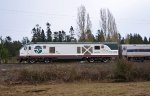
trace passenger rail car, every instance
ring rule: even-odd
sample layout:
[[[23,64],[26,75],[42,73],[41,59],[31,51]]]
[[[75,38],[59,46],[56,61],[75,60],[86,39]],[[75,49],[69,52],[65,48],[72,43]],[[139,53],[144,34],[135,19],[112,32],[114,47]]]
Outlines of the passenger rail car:
[[[118,57],[118,47],[117,43],[111,43],[107,42],[103,43],[97,42],[90,42],[92,43],[86,42],[65,42],[67,43],[61,42],[55,42],[51,43],[47,42],[40,42],[36,43],[30,43],[23,46],[20,50],[20,52],[18,60],[21,62],[25,61],[29,63],[43,62],[48,63],[55,60],[59,60],[59,59],[63,60],[67,59],[68,60],[72,59],[75,60],[86,60],[90,62],[99,61],[103,62],[107,62]]]
[[[122,56],[126,58],[128,59],[126,60],[138,60],[142,61],[146,60],[150,60],[150,44],[125,44],[120,46],[122,46]]]

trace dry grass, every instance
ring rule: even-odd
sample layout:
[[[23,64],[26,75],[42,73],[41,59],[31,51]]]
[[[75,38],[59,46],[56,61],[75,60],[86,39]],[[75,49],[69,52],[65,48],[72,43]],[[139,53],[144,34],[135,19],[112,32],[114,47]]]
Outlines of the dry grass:
[[[49,65],[43,64],[45,65],[40,64],[26,65],[20,65],[20,67],[16,66],[16,68],[9,68],[6,70],[0,70],[0,83],[14,84],[18,83],[23,84],[25,83],[30,84],[34,84],[46,82],[54,82],[52,81],[59,82],[68,82],[87,81],[107,82],[109,82],[116,81],[122,79],[120,80],[124,82],[127,81],[149,81],[150,79],[150,66],[149,62],[145,63],[134,62],[136,64],[133,64],[133,62],[129,62],[122,63],[122,61],[117,62],[119,63],[113,64],[114,63],[109,64],[105,63],[106,64],[92,64],[94,63],[86,64],[87,63],[81,64],[76,64],[78,63],[72,64],[53,64]]]
[[[78,83],[80,82],[76,83],[67,83],[55,84],[50,83],[37,85],[18,85],[4,86],[0,85],[0,96],[150,96],[150,82],[146,82],[122,83],[97,83],[92,82],[90,83],[82,82]]]
[[[81,80],[92,81],[99,81],[109,79],[111,75],[112,71],[112,66],[108,64],[104,65],[94,64],[96,65],[86,64],[77,64],[79,65],[73,64],[60,64],[56,65],[34,65],[19,69],[7,70],[3,72],[0,73],[1,75],[0,81],[3,81],[7,83],[14,83],[18,82],[25,83],[38,83],[50,81],[66,82],[83,81]]]

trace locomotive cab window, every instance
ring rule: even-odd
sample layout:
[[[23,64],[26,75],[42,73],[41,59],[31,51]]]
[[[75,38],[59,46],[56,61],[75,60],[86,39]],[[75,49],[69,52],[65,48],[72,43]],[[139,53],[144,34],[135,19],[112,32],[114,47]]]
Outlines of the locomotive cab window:
[[[28,47],[24,46],[24,50],[28,49],[26,48]]]
[[[29,50],[31,50],[31,46],[29,46]]]
[[[102,45],[101,48],[104,48],[104,45]]]
[[[100,46],[95,46],[94,49],[96,50],[100,50]]]

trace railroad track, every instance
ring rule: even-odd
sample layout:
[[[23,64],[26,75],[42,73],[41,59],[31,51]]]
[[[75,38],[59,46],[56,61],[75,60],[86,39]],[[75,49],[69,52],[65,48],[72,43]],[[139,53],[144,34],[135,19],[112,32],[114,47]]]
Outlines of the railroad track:
[[[38,66],[39,64],[39,66],[44,65],[42,66],[47,65],[83,65],[83,66],[87,65],[91,66],[91,65],[95,66],[93,65],[108,65],[116,63],[114,62],[108,62],[110,63],[106,62],[108,63],[101,62],[97,62],[93,63],[86,62],[80,61],[82,62],[55,62],[46,64],[44,63],[37,63],[33,64],[23,63],[14,63],[4,64],[0,64],[0,71],[3,70],[7,70],[18,69],[22,69],[26,67],[34,66]],[[133,62],[133,64],[150,64],[150,61],[145,61],[147,62]]]
[[[111,63],[104,63],[100,62],[102,63],[99,62],[95,63],[81,62],[55,62],[51,63],[47,63],[49,64],[41,63],[30,64],[28,63],[14,63],[4,64],[0,64],[0,70],[1,70],[5,69],[3,70],[7,69],[5,70],[10,69],[8,70],[15,69],[20,69],[31,66],[36,66],[40,65],[38,66],[43,65],[43,66],[46,65],[95,65],[108,64],[113,64]]]

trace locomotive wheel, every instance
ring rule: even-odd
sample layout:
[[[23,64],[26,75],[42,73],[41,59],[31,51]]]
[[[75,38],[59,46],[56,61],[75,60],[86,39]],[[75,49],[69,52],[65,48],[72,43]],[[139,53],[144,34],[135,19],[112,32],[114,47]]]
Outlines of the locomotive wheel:
[[[35,61],[34,59],[29,59],[28,63],[32,64],[36,62]]]
[[[103,58],[103,62],[105,63],[109,61],[109,59],[107,58]]]
[[[90,58],[89,57],[88,62],[93,63],[95,61],[94,58]]]
[[[47,58],[48,59],[46,59],[43,61],[47,64],[52,62],[52,60]]]

